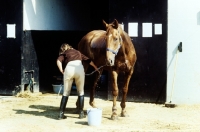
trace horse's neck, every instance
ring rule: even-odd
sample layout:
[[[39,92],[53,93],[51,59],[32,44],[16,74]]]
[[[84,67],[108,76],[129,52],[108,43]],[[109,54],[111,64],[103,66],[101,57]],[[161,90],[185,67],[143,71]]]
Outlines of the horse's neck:
[[[128,35],[124,30],[121,31],[122,45],[121,43],[123,54],[123,55],[126,61],[128,55],[130,51],[131,45],[130,45],[132,41],[131,40],[131,39]]]

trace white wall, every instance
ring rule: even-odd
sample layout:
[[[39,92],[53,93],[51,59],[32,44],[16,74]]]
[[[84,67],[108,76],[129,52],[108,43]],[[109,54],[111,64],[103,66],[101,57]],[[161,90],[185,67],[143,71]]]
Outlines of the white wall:
[[[172,97],[172,102],[176,104],[200,104],[200,0],[168,0],[168,41],[167,69],[167,102],[171,101],[170,100],[171,93],[174,74],[174,70],[176,58],[175,58],[177,46],[181,41],[183,45],[183,52],[178,52],[178,59],[177,63],[175,80],[174,87],[174,91]]]
[[[75,0],[69,0],[71,1],[63,0],[24,0],[23,5],[23,30],[86,30],[90,29],[90,9],[88,4],[83,1]]]

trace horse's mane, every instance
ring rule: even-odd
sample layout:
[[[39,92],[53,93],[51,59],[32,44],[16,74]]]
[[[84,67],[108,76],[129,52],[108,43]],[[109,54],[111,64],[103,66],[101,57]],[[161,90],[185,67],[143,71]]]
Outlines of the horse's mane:
[[[124,47],[126,54],[128,52],[132,52],[132,50],[131,50],[133,46],[133,44],[130,37],[129,36],[122,28],[122,27],[119,23],[118,28],[118,29],[120,33],[122,40],[122,46]]]

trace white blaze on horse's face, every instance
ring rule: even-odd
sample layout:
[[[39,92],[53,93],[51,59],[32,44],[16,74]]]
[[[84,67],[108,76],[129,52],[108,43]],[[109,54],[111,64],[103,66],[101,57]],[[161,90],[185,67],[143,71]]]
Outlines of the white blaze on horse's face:
[[[115,60],[115,56],[116,56],[121,45],[121,37],[118,30],[113,28],[108,30],[107,29],[106,40],[106,47],[107,45],[106,53],[107,65],[114,66]]]

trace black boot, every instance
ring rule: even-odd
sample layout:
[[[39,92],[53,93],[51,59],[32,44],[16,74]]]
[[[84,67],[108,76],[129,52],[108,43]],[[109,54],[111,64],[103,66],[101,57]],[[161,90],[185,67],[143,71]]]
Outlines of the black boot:
[[[76,102],[76,112],[75,110],[74,114],[79,114],[79,95]]]
[[[62,96],[61,102],[60,105],[60,113],[58,117],[58,119],[66,119],[66,115],[65,117],[64,113],[68,99],[68,96]]]
[[[78,98],[79,103],[78,103],[79,105],[78,109],[79,107],[79,119],[85,118],[86,116],[85,117],[83,109],[84,105],[84,95],[80,96]]]

